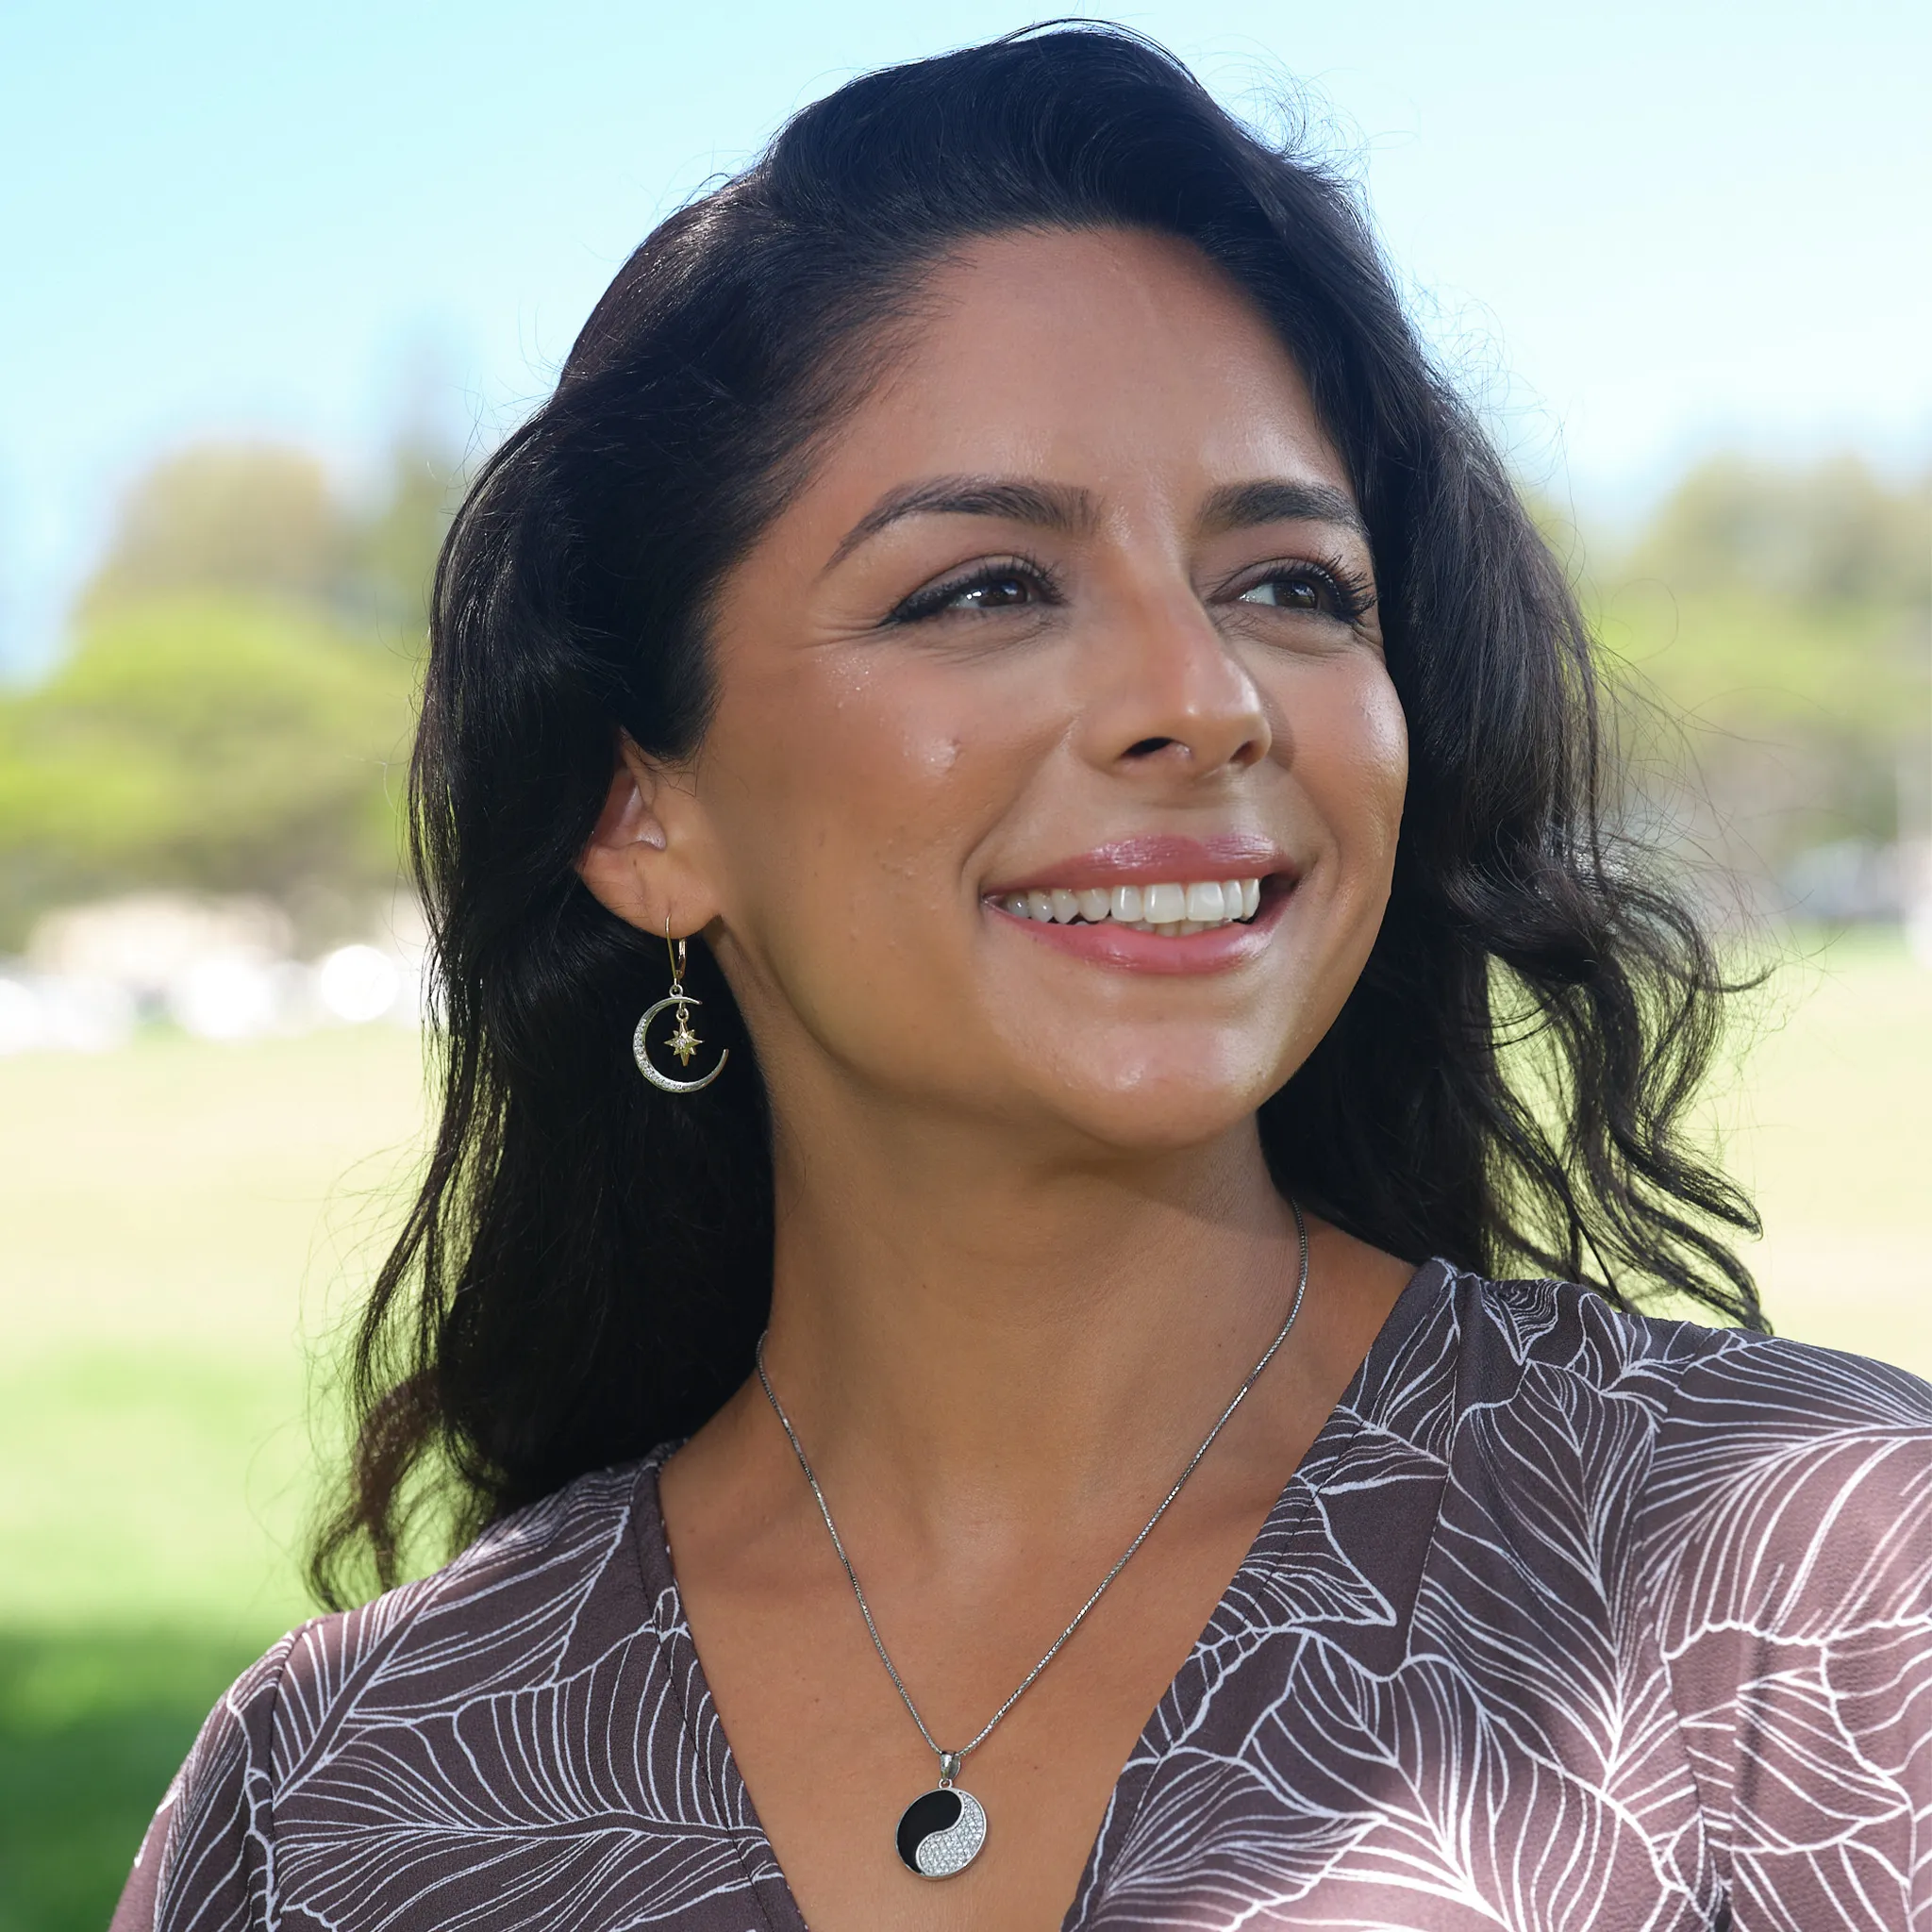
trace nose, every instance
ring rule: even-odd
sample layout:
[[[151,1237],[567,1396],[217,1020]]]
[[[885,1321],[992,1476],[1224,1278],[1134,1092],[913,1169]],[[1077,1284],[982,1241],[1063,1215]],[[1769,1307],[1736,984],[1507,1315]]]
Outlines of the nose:
[[[1259,689],[1190,587],[1135,598],[1113,608],[1098,627],[1089,657],[1092,677],[1085,731],[1090,758],[1108,770],[1145,771],[1191,781],[1247,769],[1269,755],[1273,735]]]

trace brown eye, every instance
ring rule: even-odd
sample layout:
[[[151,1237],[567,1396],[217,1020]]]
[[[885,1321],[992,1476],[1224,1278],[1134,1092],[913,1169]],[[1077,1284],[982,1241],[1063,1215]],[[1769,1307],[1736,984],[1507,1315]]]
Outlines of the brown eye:
[[[1022,577],[1008,575],[981,580],[962,587],[949,597],[945,608],[958,609],[991,610],[1022,607],[1032,600],[1032,586]]]
[[[1033,610],[1060,602],[1055,579],[1044,568],[1017,559],[988,562],[978,569],[924,588],[904,601],[891,614],[889,622],[907,625],[949,614]]]
[[[1233,599],[1238,604],[1322,618],[1325,621],[1354,625],[1374,608],[1376,597],[1371,579],[1338,565],[1319,565],[1304,561],[1279,565]]]
[[[1318,580],[1306,576],[1278,575],[1268,578],[1242,593],[1237,601],[1289,610],[1317,614],[1324,612],[1326,603],[1323,587]]]

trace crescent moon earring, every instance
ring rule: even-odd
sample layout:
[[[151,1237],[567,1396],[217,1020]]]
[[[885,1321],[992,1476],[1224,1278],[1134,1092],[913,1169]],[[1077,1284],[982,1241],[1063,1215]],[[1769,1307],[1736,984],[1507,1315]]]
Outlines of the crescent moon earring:
[[[684,991],[683,982],[687,954],[686,940],[672,941],[667,916],[666,942],[673,975],[668,995],[647,1008],[637,1023],[632,1038],[632,1053],[639,1071],[651,1084],[671,1094],[691,1094],[708,1087],[721,1074],[729,1058],[728,1049],[722,1051],[717,1064],[708,1073],[694,1079],[679,1079],[664,1073],[650,1059],[647,1034],[654,1018],[667,1009],[675,1009],[675,1028],[666,1043],[682,1066],[687,1066],[704,1042],[691,1028],[689,1008],[703,1002]]]

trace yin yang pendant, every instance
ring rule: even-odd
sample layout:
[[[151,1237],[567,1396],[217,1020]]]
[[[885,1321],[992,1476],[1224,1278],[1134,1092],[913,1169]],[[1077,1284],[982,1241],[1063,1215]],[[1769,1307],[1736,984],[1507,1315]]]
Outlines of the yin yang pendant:
[[[908,1870],[924,1877],[937,1879],[956,1875],[974,1859],[984,1845],[988,1827],[985,1811],[974,1797],[953,1783],[959,1768],[959,1757],[951,1753],[941,1754],[941,1776],[939,1786],[917,1798],[905,1810],[897,1827],[896,1843],[899,1856]]]

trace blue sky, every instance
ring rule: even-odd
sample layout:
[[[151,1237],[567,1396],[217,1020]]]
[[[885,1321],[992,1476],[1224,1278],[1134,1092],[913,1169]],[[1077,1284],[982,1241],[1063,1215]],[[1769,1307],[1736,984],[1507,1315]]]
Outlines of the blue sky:
[[[314,445],[348,480],[366,475],[401,416],[425,411],[458,439],[489,441],[542,394],[590,303],[652,222],[713,174],[741,164],[789,111],[860,70],[1006,30],[1036,16],[989,0],[863,0],[412,5],[409,0],[180,0],[168,7],[6,0],[0,22],[0,666],[45,663],[58,648],[67,602],[101,547],[120,491],[156,455],[202,436],[279,436]],[[1725,445],[1796,455],[1851,446],[1900,470],[1932,460],[1932,250],[1927,244],[1932,8],[1883,0],[1675,0],[1575,8],[1387,0],[1176,0],[1105,11],[1174,45],[1229,104],[1258,112],[1286,80],[1309,90],[1318,127],[1364,175],[1382,232],[1429,331],[1523,468],[1604,519],[1631,515],[1696,453]]]

